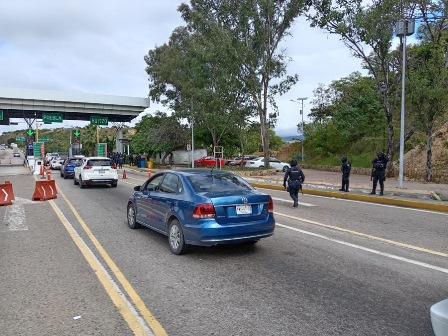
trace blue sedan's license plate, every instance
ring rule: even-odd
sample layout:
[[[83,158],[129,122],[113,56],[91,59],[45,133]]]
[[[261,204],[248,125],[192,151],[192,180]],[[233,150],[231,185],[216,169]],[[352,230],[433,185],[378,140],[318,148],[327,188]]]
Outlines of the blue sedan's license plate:
[[[241,214],[251,214],[252,212],[252,207],[249,205],[236,205],[236,214],[240,215]]]

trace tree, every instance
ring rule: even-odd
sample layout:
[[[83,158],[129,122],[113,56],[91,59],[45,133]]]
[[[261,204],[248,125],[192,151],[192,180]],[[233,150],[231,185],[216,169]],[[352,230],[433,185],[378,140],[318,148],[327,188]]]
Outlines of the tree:
[[[355,57],[362,60],[364,66],[374,78],[376,88],[381,100],[388,130],[387,153],[392,158],[398,147],[395,137],[395,113],[398,109],[399,100],[396,99],[400,83],[398,55],[390,52],[393,35],[393,25],[401,16],[407,5],[406,1],[390,0],[375,0],[367,5],[361,0],[338,0],[334,1],[320,0],[312,0],[315,12],[308,15],[312,26],[323,28],[331,34],[337,34]],[[408,139],[414,131],[410,129],[404,139]],[[391,167],[389,164],[389,172]]]
[[[97,126],[90,124],[83,128],[81,137],[82,149],[83,155],[90,156],[94,156],[95,154],[97,142]]]
[[[445,4],[437,2],[419,4],[418,7],[422,15],[423,21],[418,36],[421,43],[410,50],[409,65],[409,79],[407,82],[409,100],[414,104],[414,112],[417,122],[417,127],[421,126],[426,135],[426,177],[427,181],[432,181],[432,139],[435,123],[445,115],[448,102],[448,94],[447,90],[448,82],[448,62],[447,49],[448,47],[446,29],[446,18],[444,17],[434,20],[437,16],[437,14],[445,11]]]
[[[315,122],[322,123],[328,121],[328,119],[332,117],[332,113],[329,107],[330,107],[331,103],[330,90],[323,85],[325,84],[319,83],[317,88],[313,91],[315,99],[310,102],[313,106],[310,113],[308,114],[309,118]]]
[[[298,75],[286,76],[287,59],[283,51],[278,52],[279,43],[289,34],[289,30],[294,20],[307,8],[305,0],[286,0],[282,1],[274,0],[234,1],[210,0],[192,0],[190,6],[184,4],[178,7],[183,17],[193,31],[198,32],[214,46],[218,46],[222,57],[221,65],[227,70],[227,78],[239,81],[256,107],[260,122],[260,130],[265,161],[265,166],[269,165],[269,141],[268,104],[276,111],[275,95],[286,93],[298,80]],[[274,79],[277,84],[272,84]]]
[[[367,137],[378,137],[379,134],[382,140],[386,124],[383,115],[381,103],[375,88],[375,83],[373,77],[363,77],[358,71],[346,77],[331,83],[329,90],[332,102],[329,108],[334,123],[337,129],[346,136],[349,142],[355,142]]]
[[[186,118],[190,124],[193,119],[196,127],[202,127],[209,130],[213,146],[219,145],[223,137],[235,123],[236,119],[240,118],[240,114],[249,110],[245,109],[247,98],[244,90],[237,81],[229,77],[222,59],[222,54],[217,43],[206,39],[198,32],[190,33],[186,27],[179,27],[172,33],[169,43],[153,50],[149,51],[145,59],[147,66],[146,70],[150,79],[150,95],[154,100],[159,101],[173,109],[175,114],[179,118]]]
[[[164,155],[162,158],[162,164],[165,164],[165,159],[170,155],[170,164],[172,163],[173,151],[181,148],[185,149],[188,141],[187,131],[185,126],[181,125],[175,117],[171,116],[170,117],[161,114],[156,117],[162,118],[160,124],[157,128],[150,128],[148,134],[148,140],[152,147],[155,152],[164,153]]]

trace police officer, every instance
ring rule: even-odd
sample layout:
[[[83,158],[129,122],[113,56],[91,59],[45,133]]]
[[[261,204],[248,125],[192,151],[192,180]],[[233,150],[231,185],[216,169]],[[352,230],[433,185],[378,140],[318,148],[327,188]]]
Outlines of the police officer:
[[[348,192],[349,184],[349,180],[351,168],[351,164],[348,160],[347,157],[343,157],[341,158],[342,164],[341,163],[342,181],[342,187],[338,190]]]
[[[288,184],[290,197],[294,200],[293,207],[298,207],[298,195],[299,191],[302,187],[302,184],[305,180],[305,176],[303,172],[297,165],[297,160],[290,160],[290,168],[285,172],[283,185],[286,190]]]
[[[377,152],[377,158],[373,159],[372,161],[373,169],[372,167],[373,188],[371,193],[369,193],[373,195],[376,194],[376,190],[377,184],[379,181],[380,187],[380,194],[378,195],[383,195],[384,193],[385,169],[386,170],[387,163],[389,160],[387,156],[383,152],[379,152],[378,154]]]

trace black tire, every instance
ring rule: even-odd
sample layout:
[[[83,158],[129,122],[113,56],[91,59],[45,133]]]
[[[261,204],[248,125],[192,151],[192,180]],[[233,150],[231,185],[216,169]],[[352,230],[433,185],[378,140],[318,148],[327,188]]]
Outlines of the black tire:
[[[285,172],[290,168],[288,166],[284,166],[282,170],[284,172]]]
[[[86,186],[83,182],[81,178],[81,176],[79,176],[79,185],[81,189],[87,188],[86,187]]]
[[[134,206],[132,203],[128,203],[127,210],[127,221],[129,228],[133,229],[137,229],[141,228],[141,224],[137,223],[136,218],[136,214]]]
[[[111,187],[116,188],[117,187],[117,183],[113,183],[112,182]]]
[[[258,169],[264,169],[264,166],[262,165],[258,167],[260,168]]]
[[[60,176],[63,177],[64,176],[62,172],[62,169],[60,172]]]
[[[189,245],[185,243],[184,237],[182,229],[180,222],[176,219],[173,219],[169,225],[168,230],[168,241],[169,247],[171,252],[177,255],[181,255],[187,253],[188,251]]]
[[[64,174],[62,175],[64,179],[67,179],[68,177],[64,171]]]
[[[78,185],[79,183],[76,178],[74,174],[73,178],[74,180],[74,185]]]

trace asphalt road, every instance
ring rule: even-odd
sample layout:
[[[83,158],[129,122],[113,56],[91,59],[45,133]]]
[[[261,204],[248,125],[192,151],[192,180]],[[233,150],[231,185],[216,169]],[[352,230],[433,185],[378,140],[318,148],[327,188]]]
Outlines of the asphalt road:
[[[186,256],[175,256],[169,252],[166,237],[146,229],[132,230],[126,226],[126,200],[134,185],[141,184],[147,177],[145,173],[127,170],[127,179],[121,179],[117,188],[97,186],[82,190],[70,180],[61,179],[57,171],[52,174],[59,192],[57,199],[28,203],[35,179],[30,175],[3,175],[0,166],[0,184],[6,177],[12,181],[16,197],[14,215],[10,206],[0,207],[0,217],[3,221],[0,231],[0,329],[3,335],[129,335],[135,334],[176,335],[433,335],[428,311],[432,304],[448,297],[448,241],[448,213],[443,213],[309,195],[300,196],[299,208],[294,209],[286,192],[265,189],[274,199],[277,228],[274,236],[263,240],[254,246],[193,247]],[[24,224],[14,231],[8,223],[21,212],[18,206],[21,201],[24,212]]]

